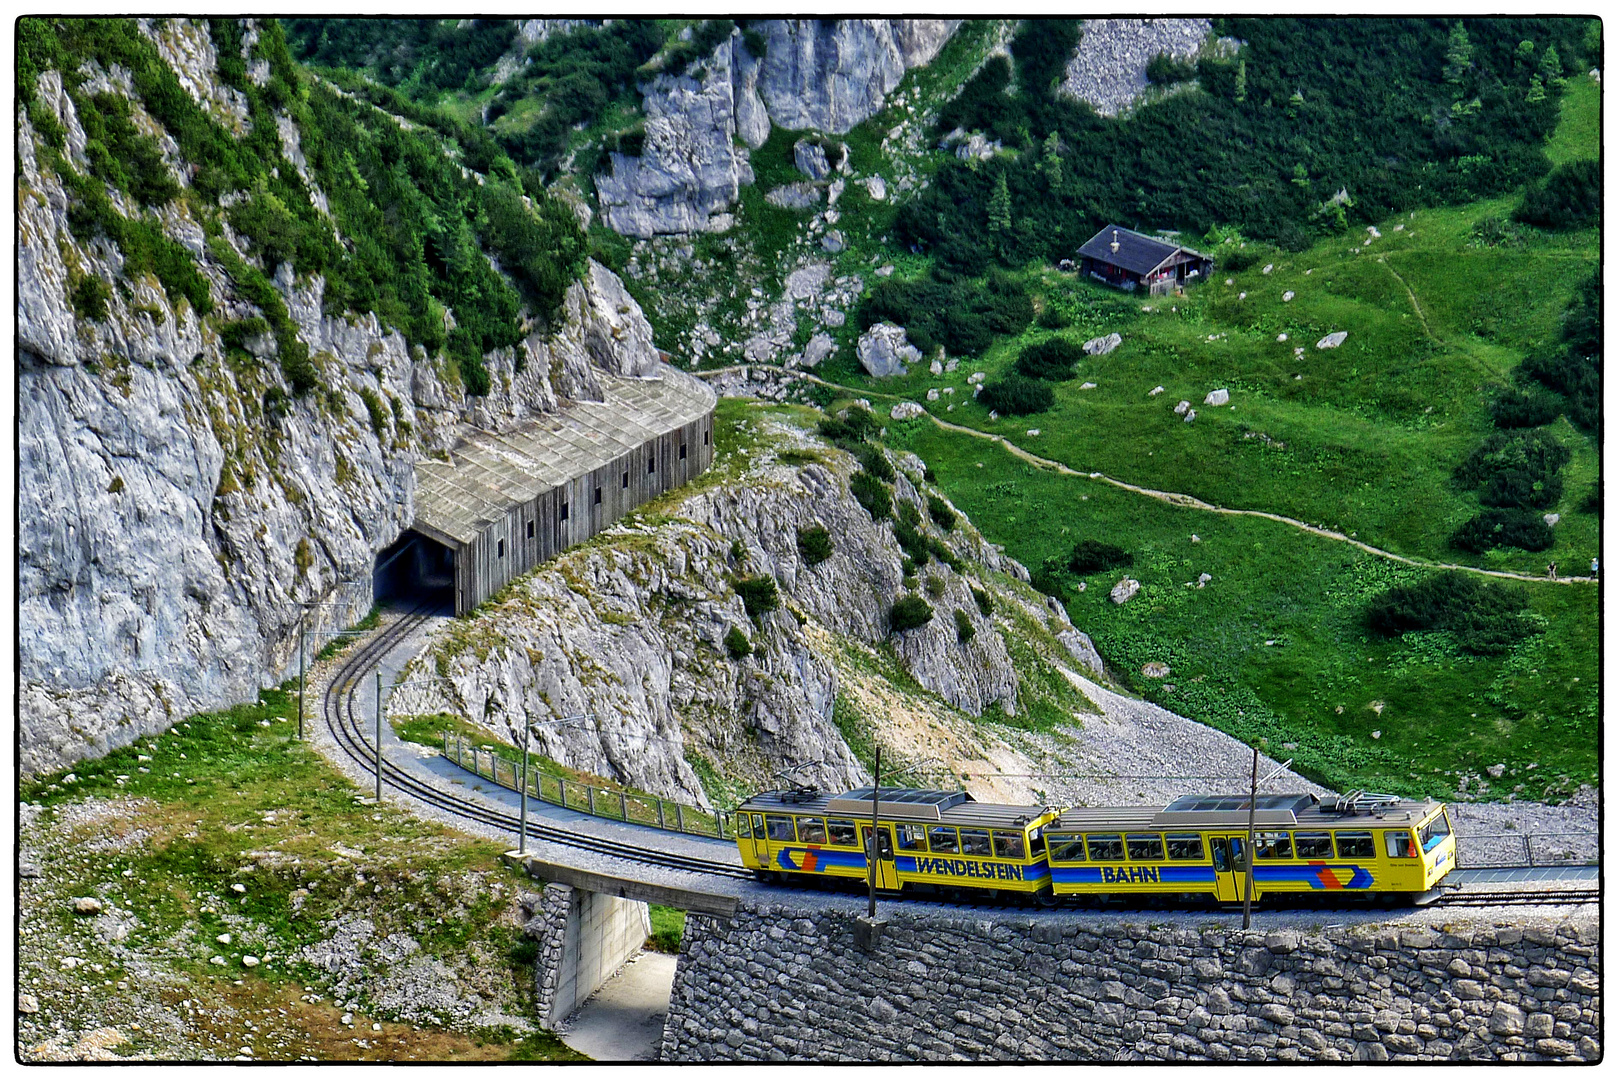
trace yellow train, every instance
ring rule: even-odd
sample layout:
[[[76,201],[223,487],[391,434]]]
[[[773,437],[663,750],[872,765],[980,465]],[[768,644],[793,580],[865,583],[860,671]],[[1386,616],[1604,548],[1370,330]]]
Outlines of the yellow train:
[[[763,880],[801,880],[818,876],[867,880],[874,845],[877,888],[890,892],[971,890],[1028,895],[1047,904],[1065,895],[1172,895],[1226,902],[1242,901],[1246,889],[1249,800],[1246,795],[1183,796],[1164,807],[1062,808],[978,803],[966,793],[883,787],[876,795],[866,786],[833,796],[806,789],[758,794],[737,809],[736,831],[741,860]],[[1252,896],[1256,900],[1282,893],[1389,895],[1426,900],[1455,865],[1455,841],[1444,805],[1359,793],[1323,802],[1310,794],[1260,796],[1253,810]]]

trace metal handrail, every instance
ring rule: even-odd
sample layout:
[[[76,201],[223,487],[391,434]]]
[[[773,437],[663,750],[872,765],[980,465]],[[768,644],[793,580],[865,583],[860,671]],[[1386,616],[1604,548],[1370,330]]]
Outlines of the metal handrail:
[[[732,813],[719,810],[709,811],[653,796],[640,796],[619,788],[606,788],[530,770],[527,791],[529,796],[562,808],[609,820],[617,820],[684,834],[710,836],[723,840],[735,839],[734,827],[726,827]],[[515,763],[506,762],[511,774],[509,781],[500,775],[500,757],[492,751],[484,751],[459,736],[444,731],[442,755],[449,761],[507,790],[521,791]],[[485,756],[490,760],[486,772],[482,760]]]

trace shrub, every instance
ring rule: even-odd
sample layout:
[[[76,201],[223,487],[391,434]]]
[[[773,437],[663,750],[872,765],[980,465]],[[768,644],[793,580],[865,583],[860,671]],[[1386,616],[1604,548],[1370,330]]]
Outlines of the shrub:
[[[929,575],[925,583],[925,589],[929,596],[935,599],[941,598],[946,590],[946,585],[943,579],[935,575]]]
[[[1537,427],[1553,421],[1562,412],[1562,401],[1557,395],[1542,389],[1537,389],[1526,392],[1508,388],[1500,391],[1490,403],[1490,412],[1496,426],[1504,429]]]
[[[952,531],[956,522],[957,518],[955,513],[944,499],[937,495],[929,495],[927,499],[928,511],[929,516],[935,524],[946,532]]]
[[[78,279],[72,287],[70,297],[71,307],[80,318],[98,322],[106,319],[111,295],[110,287],[99,277],[94,275],[88,275]]]
[[[993,611],[993,604],[992,599],[986,591],[977,586],[972,586],[971,589],[974,600],[981,614],[985,617],[991,616]]]
[[[1470,575],[1448,570],[1411,585],[1394,586],[1371,600],[1364,617],[1370,629],[1385,636],[1397,636],[1414,631],[1443,630],[1453,632],[1462,648],[1478,654],[1495,654],[1506,651],[1517,641],[1538,631],[1521,615],[1527,606],[1527,597],[1518,589],[1482,584]]]
[[[1120,547],[1093,540],[1084,540],[1075,544],[1067,564],[1069,570],[1076,574],[1091,574],[1119,567],[1133,565],[1133,556]]]
[[[1148,81],[1157,85],[1169,85],[1190,80],[1196,76],[1198,70],[1191,64],[1175,58],[1166,53],[1158,53],[1149,60],[1146,71]]]
[[[976,632],[968,613],[957,607],[954,611],[954,618],[956,626],[958,642],[964,645],[972,640]]]
[[[1519,367],[1518,373],[1564,396],[1569,420],[1586,431],[1599,433],[1601,420],[1602,314],[1601,277],[1599,271],[1581,283],[1565,314],[1559,343],[1534,350]]]
[[[1470,519],[1451,535],[1450,544],[1458,549],[1480,554],[1495,548],[1514,547],[1529,551],[1544,551],[1554,544],[1554,537],[1551,527],[1545,523],[1541,515],[1530,510],[1509,508],[1486,510]]]
[[[899,504],[896,512],[897,520],[913,530],[919,527],[921,523],[921,516],[920,512],[913,503],[906,501]]]
[[[358,392],[369,414],[370,424],[374,434],[380,439],[384,434],[387,426],[387,412],[380,398],[374,391],[367,387],[362,387]]]
[[[886,520],[891,513],[892,501],[891,491],[887,486],[868,473],[862,471],[854,474],[849,483],[850,493],[861,506],[877,521]]]
[[[1455,469],[1454,478],[1464,488],[1481,488],[1480,499],[1488,506],[1548,508],[1559,500],[1562,486],[1558,472],[1571,458],[1571,452],[1548,431],[1535,429],[1523,431],[1498,431],[1490,435]]]
[[[815,566],[827,560],[833,552],[834,548],[829,531],[821,525],[815,525],[806,529],[800,528],[797,534],[797,548],[806,565]]]
[[[1578,508],[1581,512],[1593,514],[1599,517],[1601,515],[1602,493],[1600,481],[1596,481],[1591,486],[1585,497],[1580,503]]]
[[[732,660],[740,660],[750,655],[753,650],[749,638],[740,628],[732,625],[722,640],[727,653]]]
[[[1548,175],[1543,184],[1529,188],[1512,214],[1515,220],[1550,230],[1566,230],[1596,225],[1600,222],[1602,203],[1601,164],[1594,160],[1578,160],[1559,166]]]
[[[1047,302],[1036,317],[1036,324],[1044,329],[1055,330],[1063,329],[1073,325],[1070,317],[1062,310]]]
[[[978,399],[980,403],[990,409],[1006,415],[1028,415],[1049,410],[1054,404],[1054,392],[1047,382],[1011,372],[994,382],[986,384]]]
[[[779,596],[775,578],[768,576],[760,576],[740,580],[735,583],[735,589],[742,599],[747,613],[753,619],[758,620],[764,615],[777,609],[779,605]]]
[[[1074,367],[1085,355],[1081,346],[1064,338],[1053,337],[1031,344],[1022,349],[1014,367],[1018,373],[1033,378],[1059,381],[1072,378],[1075,374]]]
[[[929,549],[926,538],[917,532],[914,526],[902,520],[894,521],[893,530],[896,539],[905,552],[911,567],[925,566],[929,558]]]
[[[891,464],[881,449],[875,446],[866,445],[857,448],[854,453],[864,471],[883,481],[891,484],[897,477]]]
[[[818,429],[821,436],[836,443],[863,443],[876,436],[881,430],[881,423],[870,410],[858,405],[851,405],[838,417],[826,417],[820,420]]]
[[[963,568],[963,561],[942,541],[933,537],[925,537],[928,552],[941,563],[960,573]]]
[[[1065,586],[1056,573],[1050,566],[1044,566],[1030,573],[1030,585],[1039,592],[1055,599],[1064,606],[1068,603],[1070,598]]]
[[[890,610],[890,633],[899,634],[923,626],[932,620],[935,611],[922,597],[911,595],[897,601]]]

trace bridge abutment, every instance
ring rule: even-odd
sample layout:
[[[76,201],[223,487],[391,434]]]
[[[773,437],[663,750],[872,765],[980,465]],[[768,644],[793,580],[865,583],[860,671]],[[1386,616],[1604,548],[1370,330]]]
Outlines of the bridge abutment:
[[[540,943],[536,963],[536,1003],[541,1024],[554,1030],[642,948],[651,930],[647,903],[552,882],[545,887],[525,932]]]

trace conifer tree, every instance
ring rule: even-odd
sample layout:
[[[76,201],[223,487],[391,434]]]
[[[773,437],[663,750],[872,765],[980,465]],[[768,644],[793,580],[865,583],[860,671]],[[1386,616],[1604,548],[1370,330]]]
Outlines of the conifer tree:
[[[1462,22],[1457,20],[1450,33],[1445,57],[1446,61],[1443,71],[1444,79],[1460,88],[1472,66],[1472,48],[1469,37]]]
[[[1245,58],[1238,63],[1235,79],[1235,89],[1234,100],[1239,103],[1245,101],[1247,97],[1247,75]]]
[[[1011,208],[1009,192],[1004,171],[998,173],[988,206],[988,229],[998,248],[1004,253],[1011,229]]]

